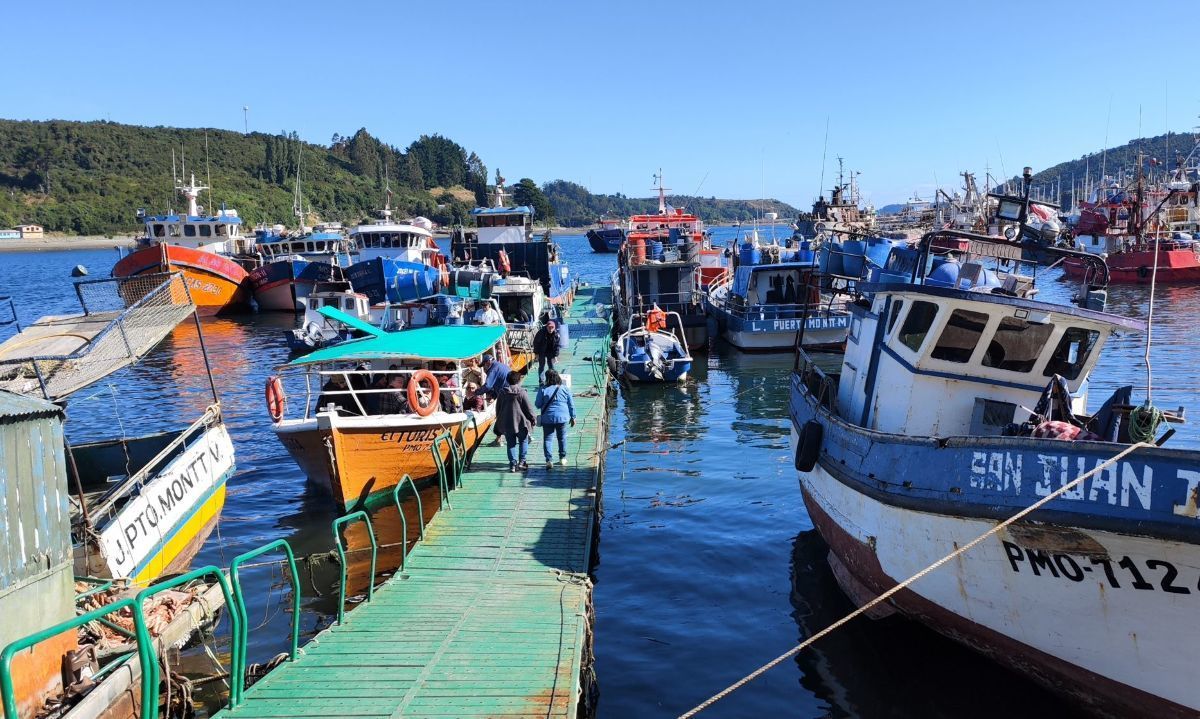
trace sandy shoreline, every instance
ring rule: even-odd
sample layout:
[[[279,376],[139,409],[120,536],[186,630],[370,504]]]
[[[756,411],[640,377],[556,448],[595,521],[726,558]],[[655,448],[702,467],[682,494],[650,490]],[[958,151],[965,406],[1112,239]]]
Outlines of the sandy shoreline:
[[[135,240],[131,237],[124,237],[86,236],[82,237],[70,236],[48,236],[40,239],[0,240],[0,252],[11,251],[48,251],[110,249],[116,247],[128,248],[135,244]]]

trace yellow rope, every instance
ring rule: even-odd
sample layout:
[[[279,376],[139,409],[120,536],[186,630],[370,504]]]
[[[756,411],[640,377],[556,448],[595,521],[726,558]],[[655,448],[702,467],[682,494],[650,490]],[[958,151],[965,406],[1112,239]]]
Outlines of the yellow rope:
[[[1129,446],[1116,455],[1017,513],[966,544],[943,557],[807,639],[709,698],[692,709],[680,715],[679,719],[687,719],[694,716],[771,669],[860,615],[867,612],[930,573],[1067,492],[1073,489],[1088,478],[1102,471],[1139,448],[1155,446],[1151,444],[1140,442]]]

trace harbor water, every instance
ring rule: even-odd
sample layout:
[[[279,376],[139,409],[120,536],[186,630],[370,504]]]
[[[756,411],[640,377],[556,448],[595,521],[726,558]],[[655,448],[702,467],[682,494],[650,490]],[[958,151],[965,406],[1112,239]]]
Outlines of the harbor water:
[[[595,645],[600,717],[674,717],[852,610],[824,561],[827,551],[805,513],[792,460],[786,409],[791,356],[744,356],[719,345],[699,356],[685,385],[623,387],[616,397],[606,469],[595,590]],[[894,616],[881,622],[861,618],[713,707],[705,716],[888,717],[1003,717],[1033,715],[1075,716],[1073,708],[1026,679],[920,626]],[[203,320],[204,334],[238,459],[220,522],[193,563],[226,566],[233,556],[274,539],[287,538],[302,556],[331,550],[330,523],[336,512],[328,498],[311,488],[272,432],[263,399],[264,379],[289,358],[283,332],[297,323],[290,315],[263,314]],[[69,402],[67,432],[71,442],[183,426],[200,416],[208,390],[193,328],[186,323],[147,359],[80,392]],[[0,254],[0,295],[13,295],[20,320],[78,311],[69,271],[79,263],[104,277],[117,257],[112,250]],[[1200,290],[1159,287],[1155,307],[1153,398],[1159,408],[1198,407],[1192,353],[1200,349],[1193,318],[1200,314]],[[264,567],[250,573],[250,662],[264,662],[287,647],[286,585],[278,568]],[[1144,335],[1129,334],[1112,339],[1091,383],[1094,403],[1119,385],[1133,384],[1135,403],[1145,398]],[[336,609],[336,566],[325,561],[302,571],[302,640],[328,624]],[[590,283],[607,283],[615,265],[615,254],[593,254],[582,234],[557,237],[574,271]],[[1117,314],[1146,316],[1149,289],[1140,287],[1113,287],[1108,308]],[[1169,442],[1174,446],[1200,447],[1200,428],[1184,424]],[[1062,299],[1070,290],[1047,274],[1040,284],[1043,298]],[[398,540],[385,520],[376,531],[384,543]],[[732,239],[736,229],[716,228],[718,241]],[[202,673],[207,659],[199,655],[188,660]]]

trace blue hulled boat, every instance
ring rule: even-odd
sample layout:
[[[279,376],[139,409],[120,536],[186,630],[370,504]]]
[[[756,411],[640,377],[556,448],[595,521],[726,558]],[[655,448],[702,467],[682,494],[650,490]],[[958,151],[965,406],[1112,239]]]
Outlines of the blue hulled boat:
[[[594,253],[617,253],[625,239],[625,232],[620,225],[620,220],[601,218],[599,228],[590,230],[586,233],[586,237]]]
[[[351,263],[354,253],[339,224],[325,224],[316,226],[312,232],[290,236],[284,235],[279,228],[257,230],[255,247],[264,263],[250,272],[249,279],[255,301],[260,311],[279,311],[304,312],[305,300],[317,282],[339,281],[343,279],[343,268]]]
[[[685,381],[691,368],[692,358],[683,339],[683,325],[680,316],[675,312],[666,313],[658,310],[661,320],[647,324],[645,316],[640,315],[634,318],[636,327],[623,333],[614,346],[620,376],[634,382],[669,383]]]

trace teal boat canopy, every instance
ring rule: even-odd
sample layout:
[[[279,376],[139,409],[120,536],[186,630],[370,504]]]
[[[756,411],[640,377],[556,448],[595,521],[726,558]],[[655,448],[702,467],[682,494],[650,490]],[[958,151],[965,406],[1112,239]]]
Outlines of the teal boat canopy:
[[[382,336],[386,334],[384,330],[361,320],[331,306],[320,307],[318,312],[325,317],[341,323],[372,336]]]
[[[353,340],[317,350],[290,362],[289,366],[345,361],[359,361],[401,359],[460,361],[489,352],[504,336],[506,329],[501,325],[450,325],[412,329]]]

